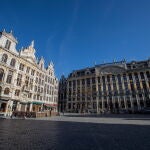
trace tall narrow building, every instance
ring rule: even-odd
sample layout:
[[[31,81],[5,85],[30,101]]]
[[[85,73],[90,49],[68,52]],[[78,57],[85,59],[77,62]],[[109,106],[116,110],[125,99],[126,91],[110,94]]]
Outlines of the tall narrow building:
[[[0,32],[0,115],[9,116],[14,112],[31,112],[40,113],[41,112],[46,115],[46,116],[53,112],[57,112],[58,92],[58,79],[55,77],[54,66],[52,62],[51,62],[46,69],[44,66],[44,59],[42,58],[38,60],[35,55],[34,41],[27,47],[20,50],[16,50],[16,46],[18,42],[16,38],[14,37],[12,32],[8,32],[4,31]],[[47,111],[49,113],[43,113]]]

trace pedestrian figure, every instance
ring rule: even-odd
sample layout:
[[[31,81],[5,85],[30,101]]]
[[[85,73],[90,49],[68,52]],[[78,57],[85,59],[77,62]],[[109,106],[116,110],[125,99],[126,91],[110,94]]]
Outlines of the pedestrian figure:
[[[26,119],[26,116],[24,112],[23,115],[23,119]]]

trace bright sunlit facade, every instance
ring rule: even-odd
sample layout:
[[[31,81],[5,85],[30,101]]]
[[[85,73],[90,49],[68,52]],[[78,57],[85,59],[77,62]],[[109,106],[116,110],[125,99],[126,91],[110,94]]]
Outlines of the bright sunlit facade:
[[[54,71],[54,66],[52,62],[51,62],[46,69],[44,66],[44,59],[42,58],[38,60],[35,56],[34,40],[29,46],[18,51],[16,49],[16,45],[18,42],[11,32],[7,33],[4,29],[4,31],[0,32],[0,115],[10,116],[14,111],[27,112],[39,112],[50,111],[57,112],[58,90],[58,80],[55,76]]]

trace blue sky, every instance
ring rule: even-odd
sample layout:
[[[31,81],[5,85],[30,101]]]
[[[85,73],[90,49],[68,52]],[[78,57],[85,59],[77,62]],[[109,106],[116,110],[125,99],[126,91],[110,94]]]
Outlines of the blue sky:
[[[58,78],[63,74],[68,75],[73,70],[91,66],[105,62],[112,62],[114,59],[120,61],[118,60],[126,59],[126,61],[148,59],[150,56],[150,0],[25,0],[27,1],[19,0],[1,0],[0,17],[0,31],[4,28],[8,31],[12,29],[19,42],[17,48],[18,49],[28,46],[32,40],[35,40],[36,57],[44,56],[47,65],[51,60],[54,62],[56,74]]]

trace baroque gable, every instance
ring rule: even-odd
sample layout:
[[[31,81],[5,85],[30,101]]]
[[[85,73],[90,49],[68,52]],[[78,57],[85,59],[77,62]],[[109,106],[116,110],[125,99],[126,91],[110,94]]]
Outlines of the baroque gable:
[[[18,43],[17,39],[13,36],[12,31],[12,30],[8,33],[4,30],[2,33],[3,35],[11,40],[16,43]]]
[[[30,46],[26,48],[21,50],[20,52],[20,56],[33,63],[36,63],[35,51],[34,46],[34,41],[32,41]]]
[[[126,71],[127,70],[123,67],[115,65],[109,65],[111,66],[106,66],[98,68],[96,68],[97,72],[96,70],[97,74],[103,74],[101,75],[106,74],[118,74]]]

